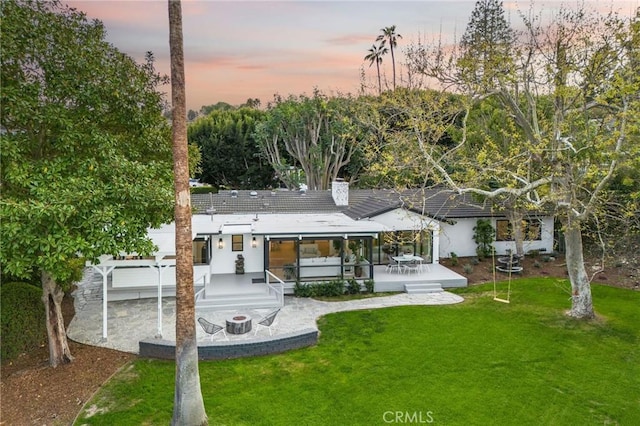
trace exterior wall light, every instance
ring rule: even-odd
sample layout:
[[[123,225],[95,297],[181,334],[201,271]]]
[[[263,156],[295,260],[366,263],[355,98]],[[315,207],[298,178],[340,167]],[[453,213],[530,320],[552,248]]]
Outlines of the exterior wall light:
[[[252,248],[256,248],[257,246],[257,241],[255,237],[253,237],[252,240],[251,244]]]
[[[218,249],[222,249],[224,247],[224,243],[222,238],[219,238],[218,243]]]

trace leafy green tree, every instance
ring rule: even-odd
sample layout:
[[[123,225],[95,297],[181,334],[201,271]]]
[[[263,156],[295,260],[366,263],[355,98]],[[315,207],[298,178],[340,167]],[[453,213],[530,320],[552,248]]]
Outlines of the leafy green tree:
[[[168,123],[162,116],[162,102],[157,86],[166,81],[154,72],[152,55],[148,54],[146,63],[140,65],[105,41],[105,29],[100,21],[88,21],[84,15],[57,2],[9,0],[2,3],[1,84],[1,174],[2,196],[0,203],[2,244],[0,250],[0,258],[4,271],[16,277],[27,277],[35,269],[40,272],[46,316],[51,366],[71,362],[73,358],[68,347],[61,307],[64,292],[75,271],[74,261],[79,255],[92,260],[103,254],[117,255],[122,252],[145,254],[152,252],[153,246],[147,235],[147,228],[158,226],[171,220],[171,154]]]
[[[396,33],[396,26],[392,25],[381,29],[382,34],[379,35],[376,39],[376,41],[382,41],[381,47],[383,46],[385,41],[388,41],[389,46],[389,50],[391,54],[392,59],[393,79],[393,89],[396,90],[396,72],[394,50],[397,46],[397,40],[402,38],[402,36]],[[386,52],[382,52],[381,55],[387,54]],[[378,73],[379,76],[379,70]]]
[[[200,110],[200,115],[205,116],[216,110],[231,110],[235,108],[231,105],[225,102],[218,102],[218,103],[206,106],[202,106]]]
[[[172,425],[208,425],[201,389],[198,364],[198,352],[195,322],[195,305],[193,272],[192,231],[191,217],[192,213],[189,183],[189,162],[187,136],[184,61],[182,26],[182,12],[180,0],[169,0],[168,4],[171,66],[171,80],[173,115],[172,123],[173,137],[173,157],[175,200],[176,289],[176,344],[175,351],[176,363],[175,386]]]
[[[312,97],[301,95],[297,97],[292,95],[285,99],[278,97],[268,110],[265,119],[257,126],[256,133],[262,154],[270,163],[279,179],[290,188],[296,187],[297,182],[290,174],[290,168],[299,168],[303,171],[307,187],[313,190],[327,190],[331,182],[335,180],[349,163],[357,147],[360,132],[353,120],[353,99],[346,97],[328,97],[316,89]]]
[[[355,116],[355,120],[362,132],[364,141],[360,149],[364,154],[366,166],[361,173],[360,179],[367,187],[380,187],[401,189],[418,188],[435,185],[442,180],[432,167],[424,167],[428,160],[423,150],[437,158],[445,156],[449,150],[451,142],[449,132],[465,107],[463,98],[449,93],[432,90],[409,89],[401,87],[396,90],[384,92],[380,97],[363,96],[358,99]],[[454,166],[446,170],[455,170]]]
[[[368,53],[364,58],[364,59],[369,61],[369,66],[376,64],[378,84],[378,94],[380,95],[382,92],[380,66],[383,60],[383,56],[388,52],[388,48],[385,46],[385,42],[384,40],[378,45],[373,44]]]
[[[240,189],[261,189],[272,187],[277,184],[273,168],[258,154],[259,150],[255,135],[256,126],[266,115],[264,111],[252,108],[240,108],[232,110],[214,110],[207,117],[202,117],[189,125],[188,134],[190,146],[197,146],[202,154],[201,170],[199,174],[203,182],[219,187],[224,187]]]

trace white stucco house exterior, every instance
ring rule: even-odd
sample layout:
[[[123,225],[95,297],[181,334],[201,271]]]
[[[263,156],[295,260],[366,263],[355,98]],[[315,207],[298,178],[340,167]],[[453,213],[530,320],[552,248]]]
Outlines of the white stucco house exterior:
[[[192,194],[193,222],[194,281],[196,289],[206,296],[211,284],[240,274],[255,283],[277,282],[286,294],[292,292],[295,283],[331,279],[376,280],[392,257],[407,252],[422,258],[426,264],[436,265],[453,253],[460,257],[475,256],[474,227],[479,219],[489,219],[496,232],[495,248],[498,256],[516,248],[509,238],[509,225],[504,216],[494,213],[490,207],[476,202],[469,196],[461,196],[440,188],[399,192],[390,190],[350,190],[347,182],[334,182],[330,191],[226,191],[215,194]],[[132,253],[116,257],[105,256],[93,266],[102,273],[111,299],[155,297],[161,288],[166,296],[175,292],[175,272],[174,225],[168,224],[159,229],[149,230],[149,236],[159,249],[152,257],[141,258]],[[553,251],[554,235],[553,216],[532,213],[527,216],[525,250]],[[466,285],[466,281],[452,281],[451,286]]]
[[[490,207],[442,188],[398,192],[390,190],[350,190],[347,182],[339,181],[328,191],[226,191],[215,194],[192,194],[192,205],[194,212],[192,220],[194,275],[196,309],[221,309],[235,306],[270,307],[284,305],[284,294],[293,293],[295,285],[326,280],[355,280],[361,284],[374,283],[374,291],[409,291],[409,285],[434,285],[439,288],[467,286],[466,278],[440,265],[440,259],[450,257],[453,252],[460,257],[475,256],[474,227],[479,219],[489,220],[496,231],[495,254],[501,255],[516,247],[509,234],[509,225],[504,216],[494,213]],[[102,276],[103,308],[103,339],[107,336],[107,301],[157,297],[158,336],[162,334],[162,298],[175,295],[175,227],[172,223],[149,231],[148,235],[158,248],[152,256],[142,257],[134,253],[123,253],[119,256],[103,256],[90,266]],[[530,213],[525,220],[525,251],[553,252],[554,223],[552,215]],[[408,252],[423,263],[419,274],[394,274],[388,263]]]

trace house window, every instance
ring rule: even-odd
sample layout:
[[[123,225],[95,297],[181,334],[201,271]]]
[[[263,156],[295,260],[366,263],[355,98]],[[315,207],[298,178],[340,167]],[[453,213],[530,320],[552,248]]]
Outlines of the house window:
[[[232,251],[243,251],[243,235],[232,235]]]
[[[538,220],[522,220],[522,226],[523,238],[527,241],[537,241],[541,240],[541,222]],[[513,241],[512,228],[511,223],[507,220],[496,220],[496,241]]]

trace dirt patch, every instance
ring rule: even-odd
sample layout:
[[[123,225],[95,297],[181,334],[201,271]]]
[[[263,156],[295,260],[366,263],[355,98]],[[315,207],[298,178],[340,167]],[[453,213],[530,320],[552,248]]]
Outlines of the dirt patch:
[[[29,425],[70,425],[83,405],[100,387],[108,379],[122,366],[136,357],[136,355],[99,347],[84,345],[69,340],[70,350],[75,359],[72,363],[51,368],[48,363],[48,347],[44,345],[36,350],[23,354],[12,362],[3,362],[1,372],[1,400],[0,425],[14,426]],[[65,297],[63,304],[64,318],[68,325],[74,314],[72,297]]]
[[[70,364],[51,369],[48,365],[48,349],[46,345],[33,352],[23,355],[13,362],[2,365],[1,378],[1,404],[0,425],[66,425],[70,424],[88,399],[98,390],[100,386],[120,368],[137,356],[109,349],[83,345],[70,341],[70,348],[75,360]],[[597,274],[594,281],[618,287],[640,290],[640,275],[637,267],[612,263],[612,266]],[[493,281],[492,259],[486,259],[474,265],[473,258],[460,258],[457,265],[451,265],[450,259],[443,259],[441,263],[468,278],[470,285]],[[534,258],[525,258],[522,264],[524,269],[518,276],[525,277],[567,277],[566,265],[563,258],[546,261],[541,256]],[[73,318],[74,313],[72,297],[66,297],[64,301],[64,317],[67,322]],[[595,273],[598,261],[587,263],[588,272]],[[508,279],[508,275],[497,272],[496,279]],[[471,271],[465,270],[467,264],[471,267]]]
[[[594,276],[593,282],[617,287],[640,290],[640,270],[635,266],[610,263],[609,267],[605,261],[605,267],[602,271],[600,260],[586,261],[587,273]],[[560,277],[569,278],[564,257],[550,258],[543,255],[533,257],[525,257],[521,262],[523,269],[521,273],[513,274],[511,278],[526,277]],[[466,277],[470,285],[493,282],[493,259],[489,258],[482,260],[476,264],[473,258],[459,258],[457,265],[453,265],[450,259],[442,259],[441,264]],[[509,275],[501,272],[496,272],[496,281],[508,280]]]

